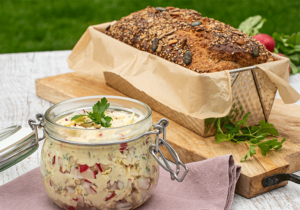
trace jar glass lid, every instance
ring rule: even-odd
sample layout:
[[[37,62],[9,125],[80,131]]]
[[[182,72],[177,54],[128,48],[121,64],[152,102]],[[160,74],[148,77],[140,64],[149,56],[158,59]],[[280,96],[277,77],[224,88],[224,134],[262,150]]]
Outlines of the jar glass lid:
[[[35,151],[36,151],[38,147],[38,143],[35,139],[35,135],[32,129],[16,125],[0,130],[0,172],[3,171],[8,168],[24,159],[30,155]]]

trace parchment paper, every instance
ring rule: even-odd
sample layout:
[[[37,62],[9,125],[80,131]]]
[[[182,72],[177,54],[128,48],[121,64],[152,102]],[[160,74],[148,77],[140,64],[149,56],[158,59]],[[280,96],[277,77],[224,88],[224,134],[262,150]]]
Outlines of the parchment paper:
[[[95,75],[103,73],[103,71],[112,71],[117,74],[140,90],[169,107],[182,113],[199,119],[212,118],[219,118],[227,115],[231,108],[232,103],[231,82],[229,71],[224,71],[212,73],[206,73],[200,74],[192,71],[154,55],[137,49],[130,46],[104,34],[105,28],[113,22],[89,27],[78,42],[67,60],[70,68],[76,71],[85,71]],[[277,86],[280,94],[285,103],[293,103],[299,100],[300,96],[288,83],[288,67],[289,59],[279,57],[280,61],[263,64],[257,66],[262,69]]]

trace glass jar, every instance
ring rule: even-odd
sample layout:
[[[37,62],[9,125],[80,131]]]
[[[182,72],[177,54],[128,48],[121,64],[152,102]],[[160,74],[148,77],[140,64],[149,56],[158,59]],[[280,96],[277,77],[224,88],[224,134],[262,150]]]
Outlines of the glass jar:
[[[77,98],[62,102],[51,107],[46,111],[44,116],[40,115],[37,116],[39,123],[31,120],[29,123],[35,131],[36,139],[43,139],[38,136],[38,127],[44,127],[45,142],[42,149],[41,158],[41,172],[43,185],[49,197],[59,206],[64,209],[133,209],[143,204],[152,194],[158,182],[160,165],[171,174],[171,178],[182,181],[189,170],[180,160],[177,154],[165,140],[166,127],[168,123],[167,119],[162,119],[155,125],[152,124],[152,112],[148,105],[141,102],[130,98],[112,96],[92,96],[90,97]],[[143,117],[140,121],[121,127],[102,129],[89,129],[70,127],[66,127],[56,123],[57,120],[74,112],[84,109],[91,109],[92,106],[103,97],[105,97],[111,105],[109,109],[133,112]],[[171,155],[174,159],[176,166],[176,171],[172,170],[159,148],[162,144],[166,146]],[[185,171],[180,179],[178,176],[180,171],[180,165],[184,167]],[[161,160],[156,156],[157,152],[161,155]]]

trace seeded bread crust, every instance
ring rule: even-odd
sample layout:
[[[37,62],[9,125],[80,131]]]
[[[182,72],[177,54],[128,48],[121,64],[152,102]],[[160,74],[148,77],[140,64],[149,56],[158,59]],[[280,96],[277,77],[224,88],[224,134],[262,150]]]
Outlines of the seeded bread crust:
[[[245,67],[277,60],[262,44],[247,34],[212,18],[202,17],[201,14],[194,10],[182,9],[171,7],[163,8],[159,7],[155,8],[151,7],[136,12],[122,18],[113,25],[106,28],[106,34],[112,37],[143,51],[146,51],[199,73],[206,73]]]

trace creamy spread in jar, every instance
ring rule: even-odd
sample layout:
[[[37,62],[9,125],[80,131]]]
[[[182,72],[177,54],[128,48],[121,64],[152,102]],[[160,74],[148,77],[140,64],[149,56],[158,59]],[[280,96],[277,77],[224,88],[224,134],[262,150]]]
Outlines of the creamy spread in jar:
[[[69,144],[57,141],[48,136],[43,146],[41,167],[43,184],[48,195],[61,207],[65,209],[133,209],[145,202],[152,194],[158,180],[159,165],[149,152],[149,146],[155,143],[154,135],[146,135],[136,140],[126,143],[110,145],[96,146],[86,146]],[[91,129],[97,129],[97,135],[105,139],[110,137],[101,136],[103,130],[108,129],[95,123],[88,116],[83,116],[74,120],[70,120],[76,115],[81,115],[86,114],[86,110],[74,113],[57,120],[57,124],[72,128],[84,128],[87,132]],[[144,117],[132,112],[117,110],[108,110],[105,111],[105,115],[112,118],[110,128],[116,128],[132,124],[141,120]],[[87,141],[80,134],[76,141]],[[73,135],[67,133],[65,134],[66,140]],[[124,140],[124,134],[121,133],[119,140]],[[84,134],[85,130],[80,131]]]
[[[82,111],[74,113],[58,120],[57,123],[63,125],[63,126],[80,128],[93,129],[104,129],[106,128],[98,124],[96,124],[87,116],[83,116],[75,120],[71,120],[73,116],[80,115],[84,115],[88,112],[86,110],[82,109]],[[107,116],[108,116],[112,118],[111,124],[113,124],[108,128],[120,127],[128,125],[138,121],[142,119],[144,117],[143,116],[132,113],[126,111],[118,110],[111,110],[109,109],[104,112],[106,117]]]

